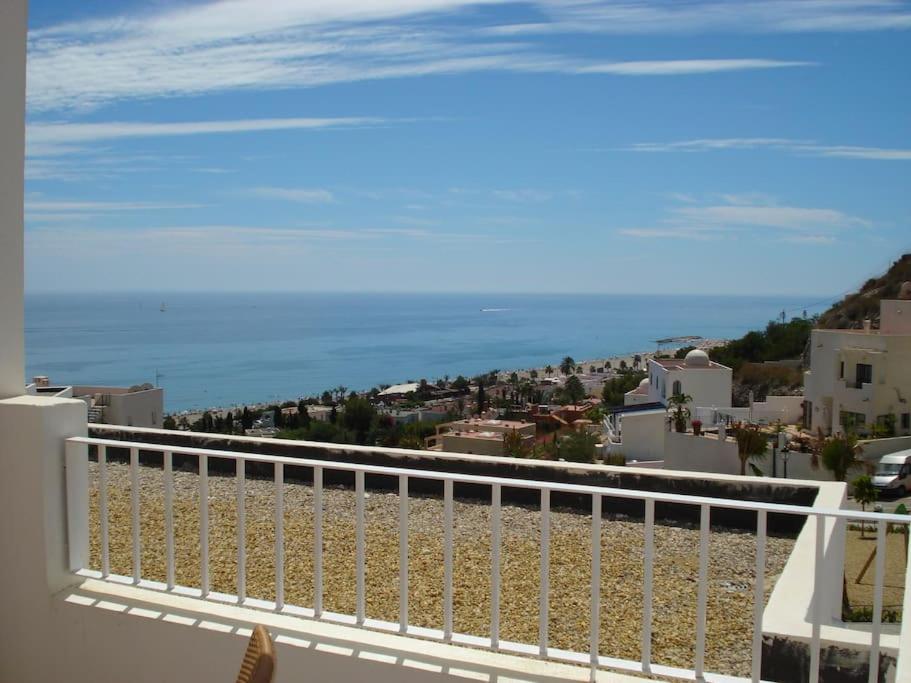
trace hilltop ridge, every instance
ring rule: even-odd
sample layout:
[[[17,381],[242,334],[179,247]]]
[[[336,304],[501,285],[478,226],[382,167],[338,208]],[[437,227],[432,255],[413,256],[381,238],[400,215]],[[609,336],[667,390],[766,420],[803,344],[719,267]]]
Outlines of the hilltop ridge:
[[[842,329],[861,328],[865,319],[871,319],[874,328],[878,327],[880,299],[897,298],[902,282],[911,281],[911,253],[906,253],[896,260],[884,274],[867,280],[858,291],[847,295],[818,317],[818,327],[833,329]]]

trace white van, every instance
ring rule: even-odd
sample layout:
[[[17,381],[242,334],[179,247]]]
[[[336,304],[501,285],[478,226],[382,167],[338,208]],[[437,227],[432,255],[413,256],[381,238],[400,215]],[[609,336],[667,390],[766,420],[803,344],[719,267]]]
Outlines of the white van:
[[[876,467],[873,479],[873,483],[880,493],[900,497],[905,496],[911,489],[911,449],[882,456]]]

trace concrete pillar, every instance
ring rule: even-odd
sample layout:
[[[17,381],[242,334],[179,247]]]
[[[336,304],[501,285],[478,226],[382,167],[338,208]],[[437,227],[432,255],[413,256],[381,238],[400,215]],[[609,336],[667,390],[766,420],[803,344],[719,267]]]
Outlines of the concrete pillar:
[[[23,394],[25,381],[23,296],[24,292],[24,206],[25,99],[27,18],[27,0],[3,0],[0,4],[0,399]]]
[[[34,635],[50,633],[50,625],[55,621],[54,594],[79,580],[68,568],[67,506],[65,460],[65,438],[87,435],[86,403],[75,399],[57,399],[25,395],[0,401],[0,547],[4,548],[0,571],[0,584],[2,588],[3,617],[0,621],[0,681],[28,681],[36,679],[27,672],[34,671],[35,663],[48,659],[48,640]]]

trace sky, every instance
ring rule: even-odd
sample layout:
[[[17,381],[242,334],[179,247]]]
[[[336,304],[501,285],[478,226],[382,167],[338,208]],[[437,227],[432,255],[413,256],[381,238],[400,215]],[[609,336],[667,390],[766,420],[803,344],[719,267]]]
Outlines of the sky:
[[[911,4],[897,0],[537,0],[526,2],[443,0],[224,0],[220,1],[30,0],[26,181],[26,274],[28,291],[194,290],[253,291],[563,292],[839,295],[881,271],[911,245]]]

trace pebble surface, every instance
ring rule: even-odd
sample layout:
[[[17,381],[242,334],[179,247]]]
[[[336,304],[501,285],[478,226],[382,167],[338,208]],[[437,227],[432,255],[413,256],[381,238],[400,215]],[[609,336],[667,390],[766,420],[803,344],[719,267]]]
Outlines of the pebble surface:
[[[755,540],[752,534],[713,528],[710,540],[706,670],[733,675],[749,675],[754,581]],[[685,526],[655,523],[652,662],[692,668],[694,659],[699,531]],[[600,654],[639,660],[643,597],[643,524],[633,519],[604,517],[601,532],[601,571]],[[549,633],[551,647],[587,652],[589,644],[591,557],[591,517],[574,512],[551,510]],[[537,644],[538,618],[540,514],[536,509],[506,504],[502,505],[501,586],[501,639]],[[491,557],[490,506],[456,498],[454,505],[453,615],[455,632],[489,637]],[[440,630],[443,622],[443,504],[439,498],[410,497],[409,516],[409,623]],[[366,617],[395,622],[399,619],[398,494],[370,491],[366,500]],[[352,490],[327,487],[324,491],[323,553],[324,609],[349,615],[355,612],[355,497]],[[284,484],[285,602],[311,608],[313,602],[313,491],[309,485]],[[274,508],[274,482],[248,478],[245,483],[246,588],[248,597],[275,600]],[[236,484],[234,477],[209,475],[209,544],[211,589],[236,594],[237,569]],[[193,472],[174,471],[175,574],[178,585],[200,586],[198,476]],[[140,467],[141,569],[143,579],[166,580],[162,470]],[[110,566],[113,574],[132,574],[130,480],[128,465],[107,463]],[[792,538],[767,538],[766,600],[793,547]],[[92,481],[90,568],[101,569],[98,464],[90,463]]]

